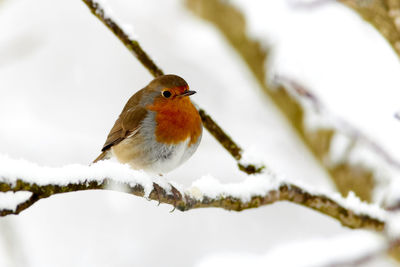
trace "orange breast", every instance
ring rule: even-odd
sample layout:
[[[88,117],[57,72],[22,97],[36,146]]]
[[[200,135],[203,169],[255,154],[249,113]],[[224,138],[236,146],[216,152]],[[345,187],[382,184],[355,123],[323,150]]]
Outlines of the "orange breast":
[[[157,141],[162,143],[171,144],[176,144],[190,138],[189,145],[196,143],[202,132],[201,119],[198,112],[188,97],[184,97],[180,98],[176,98],[167,100],[163,99],[157,100],[154,104],[147,106],[148,109],[156,112],[156,124],[157,122],[155,133]]]

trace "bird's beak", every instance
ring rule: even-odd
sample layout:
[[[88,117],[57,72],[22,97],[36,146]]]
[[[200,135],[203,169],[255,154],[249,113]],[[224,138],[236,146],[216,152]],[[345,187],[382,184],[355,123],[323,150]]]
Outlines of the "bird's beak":
[[[190,90],[186,91],[178,96],[183,96],[181,97],[185,96],[189,96],[192,95],[196,93],[196,91],[195,91]]]

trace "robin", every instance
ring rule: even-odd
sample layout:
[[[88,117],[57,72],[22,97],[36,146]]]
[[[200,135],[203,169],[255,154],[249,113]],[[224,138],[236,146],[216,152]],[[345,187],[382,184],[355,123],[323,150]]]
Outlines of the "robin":
[[[93,162],[114,157],[121,163],[127,163],[134,169],[142,169],[148,172],[160,174],[168,172],[176,168],[187,160],[196,150],[200,142],[202,134],[202,122],[197,110],[190,100],[189,96],[197,92],[190,90],[185,80],[176,75],[163,75],[154,79],[145,87],[137,92],[129,99],[111,130],[102,149],[102,153]]]

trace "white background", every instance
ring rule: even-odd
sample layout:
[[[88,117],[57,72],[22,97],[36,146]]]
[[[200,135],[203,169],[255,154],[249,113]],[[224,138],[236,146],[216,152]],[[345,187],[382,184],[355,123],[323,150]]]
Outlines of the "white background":
[[[127,50],[89,11],[80,0],[2,0],[0,8],[0,152],[14,158],[22,158],[47,166],[60,166],[73,163],[88,164],[97,156],[111,127],[128,98],[153,78]],[[239,213],[213,209],[194,210],[184,213],[177,211],[170,213],[171,207],[121,193],[93,191],[57,195],[39,202],[18,216],[0,217],[0,266],[52,267],[57,266],[194,266],[214,255],[233,253],[237,255],[261,255],[284,243],[319,238],[331,237],[352,231],[340,226],[338,222],[308,209],[288,203],[280,203]],[[264,96],[253,77],[240,58],[214,27],[195,17],[177,0],[159,1],[155,0],[137,1],[110,0],[109,5],[120,20],[131,25],[141,44],[163,70],[184,77],[192,89],[199,92],[191,98],[204,109],[244,148],[257,148],[271,169],[286,176],[319,186],[333,188],[328,177],[269,99]],[[291,8],[285,1],[234,1],[247,13],[250,33],[264,42],[274,45],[273,72],[295,77],[317,92],[329,109],[358,127],[378,141],[387,149],[398,154],[396,133],[400,124],[393,119],[398,103],[400,69],[397,57],[377,32],[344,6],[332,3],[311,10]],[[185,165],[167,175],[168,179],[186,185],[209,173],[222,181],[241,181],[245,176],[236,169],[235,162],[206,131],[198,151]],[[392,266],[388,259],[380,259],[379,266]]]

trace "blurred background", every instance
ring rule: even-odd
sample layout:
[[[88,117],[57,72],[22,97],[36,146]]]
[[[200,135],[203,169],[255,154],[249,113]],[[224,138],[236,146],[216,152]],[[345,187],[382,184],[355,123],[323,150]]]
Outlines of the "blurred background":
[[[209,15],[202,1],[156,0],[108,0],[105,4],[122,23],[131,26],[139,42],[165,73],[181,75],[197,93],[192,99],[203,108],[245,149],[261,154],[268,167],[283,176],[329,190],[336,190],[337,186],[331,176],[336,174],[315,150],[282,111],[273,89],[265,88],[276,76],[287,77],[300,83],[317,96],[332,116],[327,119],[328,124],[336,118],[355,127],[397,160],[400,154],[399,146],[400,122],[393,117],[400,108],[400,67],[396,53],[380,33],[351,9],[335,1],[262,1],[220,1],[236,9],[242,16],[235,16],[222,8]],[[94,17],[81,0],[0,0],[0,152],[16,159],[21,158],[46,166],[62,166],[68,164],[88,164],[98,155],[110,129],[129,97],[148,83],[153,78],[109,30]],[[107,266],[199,266],[210,257],[232,253],[236,255],[261,255],[284,244],[317,238],[328,238],[354,231],[343,227],[335,220],[306,208],[284,202],[238,213],[217,209],[203,209],[170,213],[172,207],[118,192],[93,191],[57,195],[40,201],[19,215],[0,218],[0,267]],[[238,170],[234,160],[206,131],[199,149],[187,163],[167,175],[167,179],[187,186],[204,175],[211,175],[224,182],[240,182],[247,176]],[[257,48],[269,55],[261,64],[263,77],[251,68],[253,63],[240,55],[241,40],[232,42],[231,29],[245,32],[248,39],[259,41]],[[362,266],[397,266],[391,258],[383,256]],[[232,16],[229,26],[217,27],[215,21]],[[324,127],[320,122],[310,122],[312,127]]]

